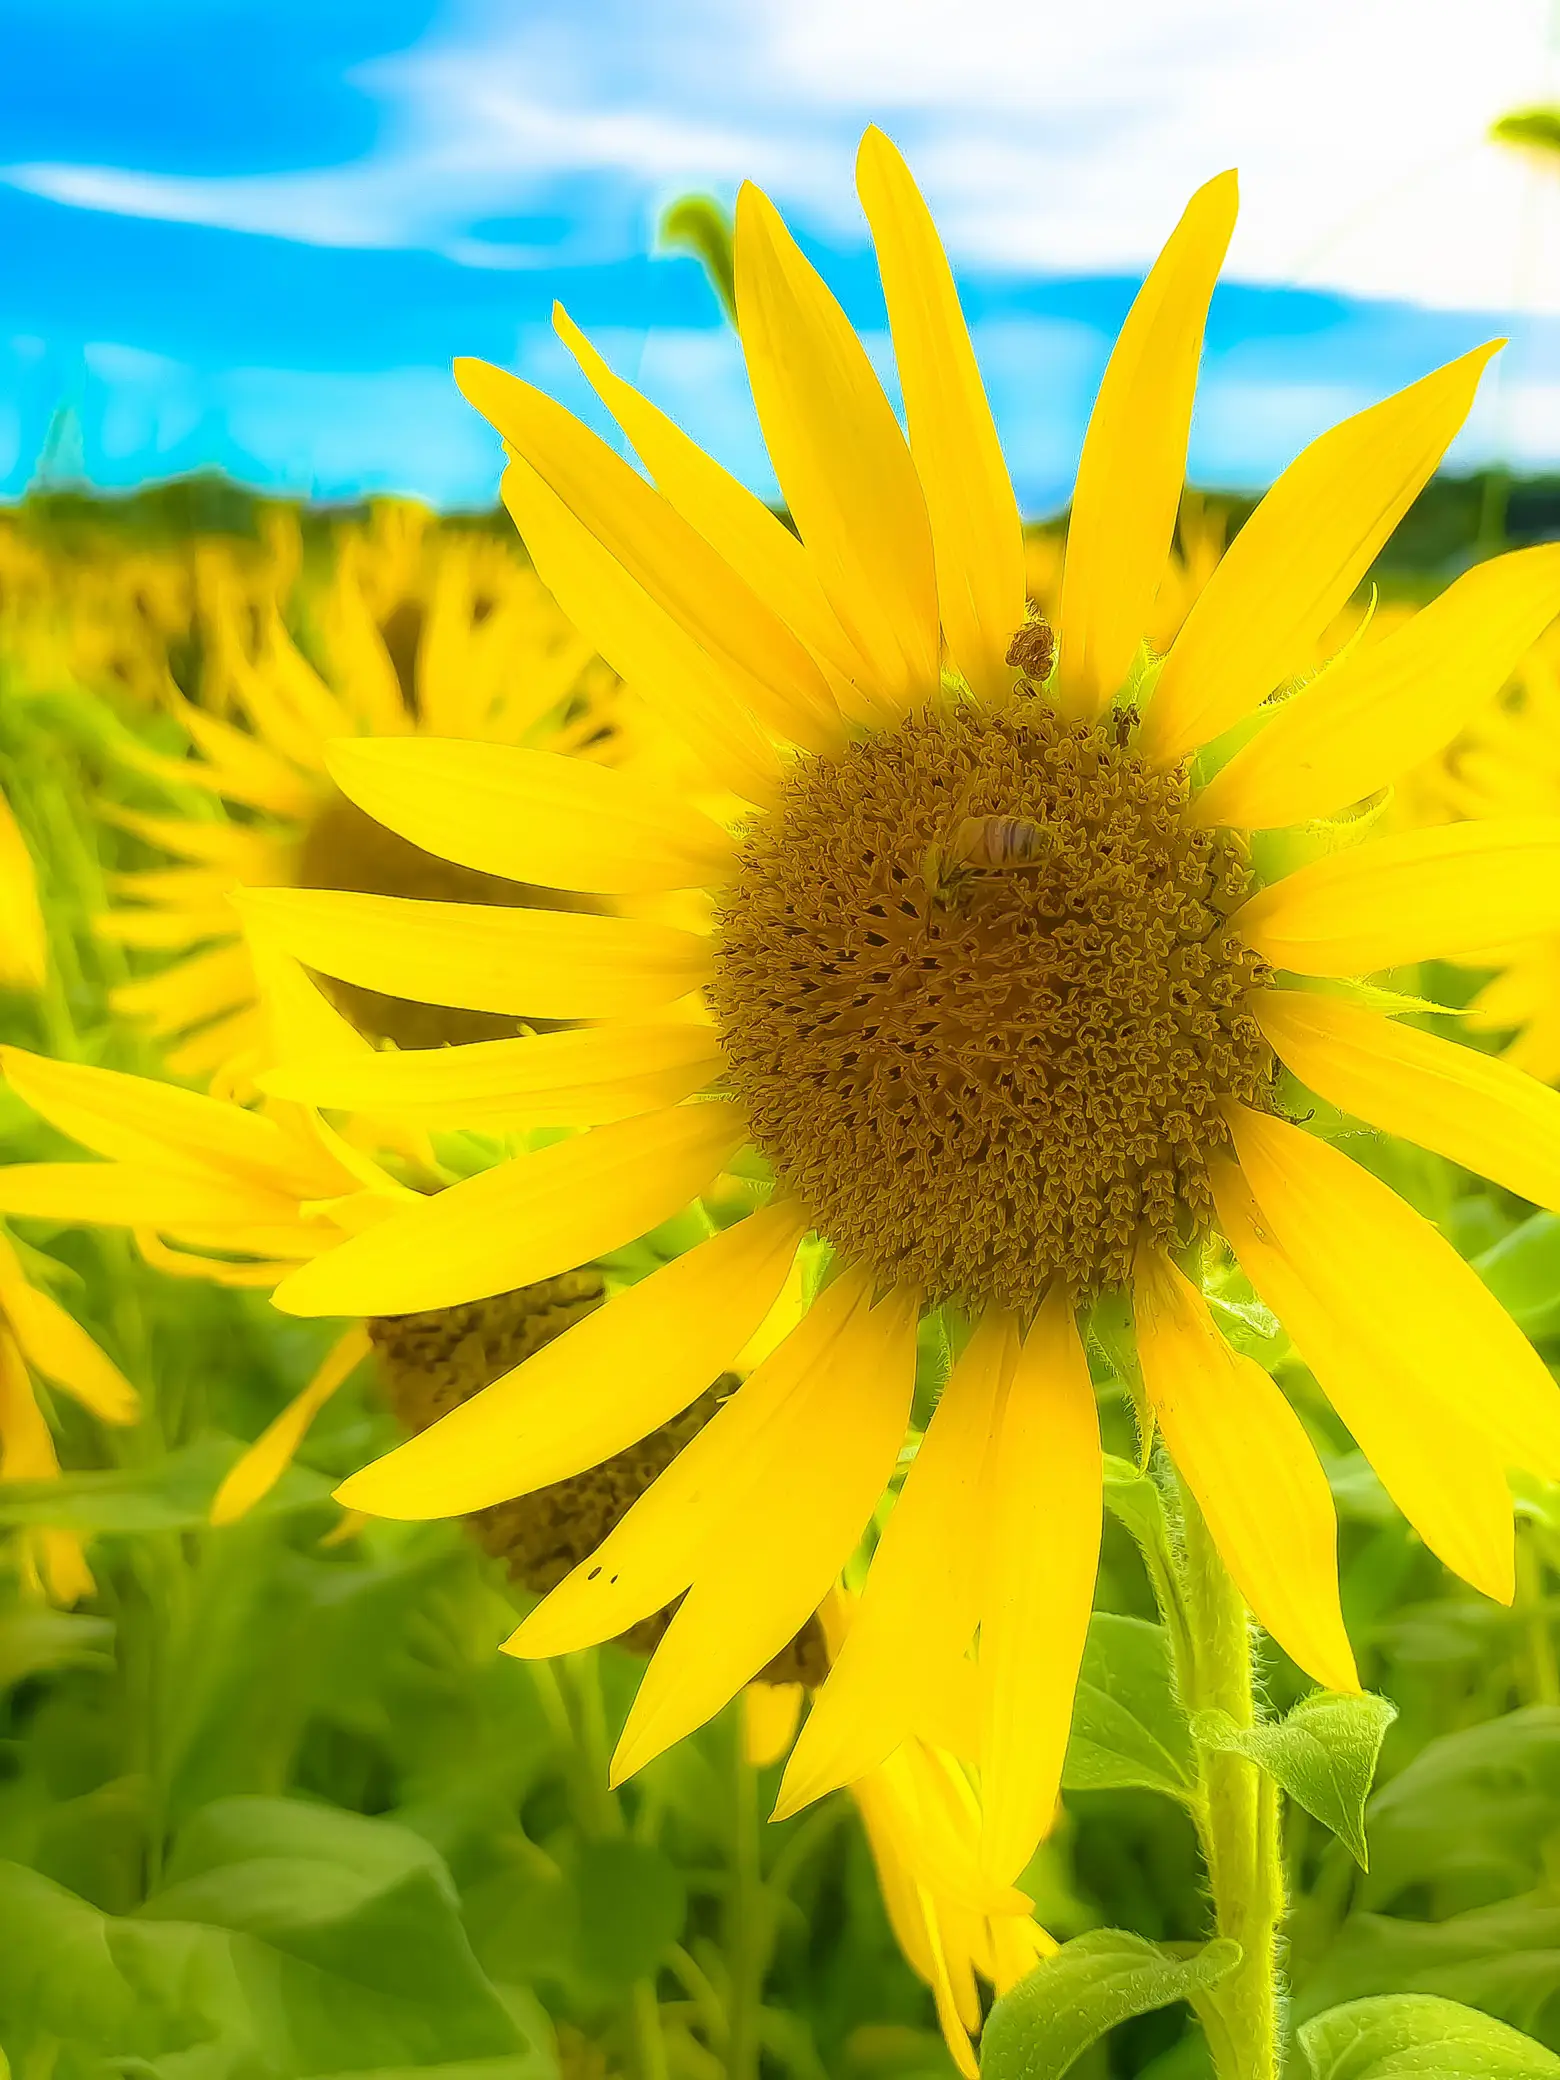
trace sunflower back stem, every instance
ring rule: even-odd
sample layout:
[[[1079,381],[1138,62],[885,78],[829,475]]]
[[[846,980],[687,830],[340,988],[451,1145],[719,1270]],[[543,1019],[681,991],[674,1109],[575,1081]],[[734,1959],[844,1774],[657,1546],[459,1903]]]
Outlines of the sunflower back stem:
[[[1276,2080],[1281,2068],[1280,1934],[1285,1912],[1278,1786],[1246,1756],[1198,1746],[1201,1798],[1197,1822],[1213,1900],[1216,1932],[1241,1944],[1242,1961],[1199,2006],[1219,2080]],[[1243,1730],[1254,1725],[1258,1716],[1253,1671],[1253,1631],[1249,1611],[1226,1570],[1192,1494],[1179,1482],[1183,1535],[1181,1574],[1184,1626],[1171,1628],[1173,1637],[1184,1638],[1189,1665],[1177,1669],[1181,1696],[1190,1714],[1219,1710]]]

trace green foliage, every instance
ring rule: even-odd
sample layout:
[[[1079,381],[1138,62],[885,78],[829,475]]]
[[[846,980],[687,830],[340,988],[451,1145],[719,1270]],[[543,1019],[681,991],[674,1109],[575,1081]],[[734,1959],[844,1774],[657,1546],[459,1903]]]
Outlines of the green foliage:
[[[1496,141],[1538,150],[1548,155],[1560,157],[1560,110],[1552,106],[1542,106],[1510,113],[1498,119],[1491,127],[1490,135]]]
[[[1263,1768],[1285,1793],[1337,1835],[1362,1868],[1368,1865],[1364,1814],[1384,1738],[1397,1712],[1389,1700],[1369,1694],[1318,1692],[1300,1700],[1284,1718],[1241,1730],[1224,1713],[1199,1713],[1193,1728],[1198,1743],[1223,1751],[1243,1754]]]
[[[1143,1789],[1184,1800],[1195,1796],[1197,1779],[1190,1727],[1173,1690],[1169,1650],[1162,1627],[1130,1617],[1097,1612],[1091,1621],[1081,1669],[1071,1737],[1064,1773],[1064,1787],[1073,1790]]]
[[[662,245],[687,249],[702,261],[728,322],[735,326],[736,316],[733,252],[733,226],[730,212],[711,197],[690,194],[670,204],[663,213],[658,228]]]
[[[153,2071],[271,2080],[507,2056],[539,2080],[549,2071],[540,2043],[519,2025],[478,1965],[463,1927],[451,1874],[426,1842],[390,1823],[291,1800],[234,1799],[208,1806],[178,1839],[164,1884],[132,1916],[112,1916],[17,1864],[0,1865],[0,2016],[7,2044],[24,2056],[55,2043],[77,2055],[151,2061]]]
[[[1425,1996],[1403,1995],[1364,2000],[1331,2010],[1303,2027],[1299,2040],[1314,2080],[1527,2080],[1542,2080],[1560,2073],[1560,2060],[1527,2038],[1484,2015],[1450,2001]]]
[[[981,2071],[986,2080],[1060,2080],[1089,2047],[1117,2024],[1180,2000],[1193,2001],[1217,1985],[1240,1959],[1239,1946],[1220,1940],[1187,1957],[1173,1956],[1135,1934],[1117,1929],[1104,1929],[1080,1936],[1043,1961],[993,2008],[982,2039]]]

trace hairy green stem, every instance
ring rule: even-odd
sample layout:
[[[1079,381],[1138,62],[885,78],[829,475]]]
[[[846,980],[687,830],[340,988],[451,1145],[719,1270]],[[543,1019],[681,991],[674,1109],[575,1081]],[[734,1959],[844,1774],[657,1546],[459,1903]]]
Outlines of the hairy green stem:
[[[1285,1907],[1278,1790],[1270,1778],[1245,1756],[1199,1747],[1202,1806],[1199,1829],[1213,1897],[1217,1933],[1241,1944],[1241,1961],[1205,2004],[1203,2016],[1219,2080],[1276,2080],[1281,2067],[1279,1942]],[[1180,1670],[1183,1700],[1191,1712],[1220,1711],[1244,1730],[1256,1721],[1250,1618],[1189,1491],[1181,1490],[1184,1535],[1183,1602],[1191,1665]]]

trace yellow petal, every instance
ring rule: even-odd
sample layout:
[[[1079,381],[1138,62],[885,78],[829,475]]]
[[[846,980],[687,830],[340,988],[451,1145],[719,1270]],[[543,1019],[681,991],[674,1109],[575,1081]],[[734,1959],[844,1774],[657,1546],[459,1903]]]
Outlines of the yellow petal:
[[[840,625],[819,584],[806,550],[775,513],[687,436],[670,419],[613,372],[563,310],[555,304],[553,316],[556,330],[672,505],[702,534],[812,651],[855,689],[870,684],[870,674]]]
[[[1255,992],[1249,1003],[1273,1049],[1298,1078],[1325,1099],[1384,1132],[1416,1142],[1542,1206],[1560,1211],[1560,1096],[1506,1061],[1435,1037],[1340,999],[1298,991]]]
[[[746,1136],[740,1109],[727,1103],[698,1103],[601,1127],[482,1172],[352,1238],[291,1276],[274,1295],[277,1307],[296,1314],[381,1315],[446,1307],[508,1291],[584,1264],[637,1238],[683,1208],[710,1183]]]
[[[1133,303],[1105,370],[1084,442],[1068,527],[1060,615],[1060,692],[1068,711],[1086,717],[1096,716],[1120,688],[1146,634],[1153,602],[1166,570],[1185,476],[1188,436],[1209,303],[1236,220],[1239,182],[1232,171],[1210,181],[1195,193]]]
[[[739,330],[762,430],[785,499],[835,614],[873,673],[873,693],[886,719],[931,699],[938,689],[940,670],[935,569],[925,500],[903,435],[869,361],[837,302],[801,254],[768,198],[747,184],[738,199],[735,262]]]
[[[1360,1687],[1339,1601],[1336,1515],[1325,1475],[1299,1418],[1275,1382],[1252,1360],[1233,1351],[1218,1332],[1204,1298],[1167,1257],[1140,1247],[1135,1268],[1134,1305],[1138,1351],[1150,1404],[1169,1453],[1194,1496],[1227,1569],[1255,1616],[1298,1665],[1324,1687],[1347,1691]]]
[[[1321,1293],[1348,1282],[1367,1299],[1380,1335],[1389,1322],[1400,1362],[1411,1367],[1426,1389],[1482,1430],[1509,1466],[1523,1467],[1548,1479],[1560,1478],[1560,1390],[1531,1346],[1479,1277],[1432,1225],[1382,1182],[1335,1148],[1285,1121],[1228,1104],[1226,1110],[1242,1170],[1274,1236],[1293,1253],[1309,1249],[1301,1274]]]
[[[181,694],[169,692],[169,705],[204,758],[183,761],[176,777],[183,784],[210,785],[227,799],[287,820],[306,820],[320,806],[321,790],[318,780],[303,773],[251,731],[240,729],[186,700]]]
[[[1102,1464],[1095,1399],[1083,1348],[1065,1295],[1052,1291],[1025,1342],[1009,1387],[998,1445],[980,1645],[982,1713],[982,1867],[992,1880],[1012,1883],[1053,1821],[1097,1570],[1102,1518]]]
[[[153,1033],[162,1038],[248,1005],[254,996],[255,976],[245,947],[231,942],[193,956],[155,974],[116,986],[111,993],[112,1008],[123,1016],[147,1021]]]
[[[622,1519],[601,1546],[534,1610],[505,1645],[505,1650],[527,1658],[550,1656],[609,1638],[663,1607],[689,1585],[733,1494],[746,1494],[755,1474],[772,1465],[768,1441],[788,1404],[820,1370],[828,1376],[854,1322],[867,1305],[870,1283],[864,1274],[851,1271],[831,1285],[792,1334],[725,1403]]]
[[[701,887],[722,876],[731,862],[731,840],[713,821],[666,790],[625,772],[572,757],[475,741],[422,738],[345,740],[329,750],[329,770],[344,793],[367,813],[427,852],[476,870],[548,887],[609,894]]]
[[[611,1457],[670,1421],[717,1380],[774,1301],[801,1236],[805,1219],[793,1207],[782,1205],[753,1214],[624,1291],[416,1437],[346,1480],[337,1500],[377,1516],[420,1518],[467,1513],[572,1476]]]
[[[333,1345],[309,1383],[240,1457],[221,1484],[211,1504],[210,1519],[214,1525],[226,1525],[242,1517],[277,1483],[292,1461],[317,1413],[373,1349],[365,1329],[355,1324]]]
[[[773,1816],[778,1820],[882,1763],[919,1726],[927,1693],[946,1683],[948,1666],[967,1654],[979,1619],[979,1559],[990,1503],[987,1481],[1006,1385],[1017,1351],[1017,1328],[1002,1311],[989,1308],[953,1370],[880,1540],[843,1648],[817,1697],[788,1767]]]
[[[505,472],[501,493],[541,578],[565,614],[585,632],[602,655],[669,727],[688,741],[727,786],[749,802],[767,803],[779,785],[780,767],[774,747],[743,700],[740,685],[628,573],[534,471],[517,458]]]
[[[912,457],[924,493],[933,541],[940,617],[949,656],[979,699],[999,704],[1011,694],[1013,675],[1005,660],[1008,644],[1025,619],[1026,583],[1020,516],[948,262],[929,211],[901,155],[883,132],[871,126],[863,137],[857,160],[857,187],[876,245],[907,416]]]
[[[1392,834],[1316,860],[1255,894],[1232,920],[1247,944],[1278,968],[1315,976],[1358,976],[1409,962],[1471,954],[1502,940],[1560,931],[1560,818],[1468,823]]]
[[[39,903],[32,859],[10,807],[0,793],[0,921],[0,987],[41,988],[47,969],[47,937]]]
[[[761,720],[779,735],[815,751],[835,747],[841,740],[839,713],[816,662],[794,634],[694,527],[625,461],[544,392],[486,363],[461,359],[454,367],[463,395],[497,427],[513,451],[535,472],[639,588],[719,665],[736,675]]]
[[[0,1048],[0,1066],[15,1093],[61,1132],[108,1158],[203,1179],[227,1179],[235,1188],[248,1179],[270,1194],[282,1192],[292,1183],[308,1191],[315,1181],[309,1174],[297,1175],[293,1153],[275,1122],[237,1106],[147,1078],[86,1065],[56,1061],[15,1048]]]
[[[709,1027],[670,1020],[652,1024],[621,1024],[397,1053],[363,1054],[351,1059],[297,1062],[263,1075],[261,1085],[273,1095],[316,1106],[393,1114],[429,1127],[472,1125],[596,1125],[676,1103],[706,1086],[720,1071],[722,1056]]]
[[[75,1319],[49,1295],[28,1282],[9,1242],[0,1234],[0,1317],[7,1321],[19,1347],[35,1371],[69,1393],[102,1421],[117,1425],[135,1422],[141,1405],[136,1390]]]
[[[237,900],[257,931],[311,968],[393,996],[496,1013],[561,1019],[632,1017],[671,1002],[708,978],[708,942],[688,932],[649,921],[313,890],[250,890]]]
[[[242,1181],[186,1174],[123,1163],[61,1162],[0,1166],[0,1213],[71,1223],[182,1228],[190,1224],[274,1223],[283,1227],[297,1219],[297,1201],[266,1193]]]
[[[1500,341],[1466,355],[1320,436],[1285,470],[1241,529],[1192,607],[1164,665],[1143,722],[1140,746],[1146,758],[1171,766],[1255,709],[1275,688],[1304,667],[1318,637],[1344,605],[1431,474],[1466,416],[1481,374]]]
[[[891,1473],[902,1440],[913,1385],[916,1296],[899,1290],[872,1309],[862,1297],[826,1360],[805,1371],[764,1432],[761,1451],[750,1451],[730,1490],[719,1499],[687,1593],[640,1686],[611,1765],[615,1785],[714,1715],[747,1680],[785,1646],[816,1609],[854,1548]]]
[[[1405,1304],[1388,1297],[1386,1327],[1378,1321],[1385,1290],[1362,1275],[1357,1282],[1341,1276],[1328,1239],[1291,1224],[1291,1239],[1279,1236],[1237,1165],[1222,1159],[1209,1167],[1221,1227],[1257,1293],[1282,1319],[1301,1355],[1392,1497],[1428,1547],[1455,1572],[1500,1600],[1510,1601],[1514,1566],[1511,1503],[1501,1458],[1476,1425],[1471,1406],[1458,1410],[1432,1393],[1414,1361],[1393,1347],[1390,1333]]]
[[[1560,610],[1560,547],[1548,545],[1499,556],[1466,572],[1436,600],[1377,642],[1353,647],[1282,706],[1194,800],[1189,814],[1195,823],[1267,828],[1296,824],[1346,807],[1383,787],[1439,750],[1497,693],[1526,651]]]

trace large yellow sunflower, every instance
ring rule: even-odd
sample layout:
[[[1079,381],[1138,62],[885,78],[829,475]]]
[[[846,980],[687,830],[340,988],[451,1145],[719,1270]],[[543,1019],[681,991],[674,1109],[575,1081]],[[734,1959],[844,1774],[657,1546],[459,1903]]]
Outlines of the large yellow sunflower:
[[[165,700],[189,734],[189,758],[136,754],[136,764],[183,792],[178,814],[107,810],[114,820],[181,863],[118,874],[114,889],[124,900],[99,927],[127,946],[174,954],[171,964],[121,987],[114,1003],[168,1045],[168,1066],[183,1076],[240,1078],[256,1065],[261,1022],[251,959],[229,900],[235,886],[324,886],[501,903],[526,901],[523,891],[435,860],[370,822],[331,783],[330,743],[357,733],[427,733],[494,744],[534,744],[613,765],[628,755],[628,699],[514,553],[473,532],[430,531],[396,506],[341,539],[328,583],[303,608],[324,673],[305,657],[283,617],[281,597],[245,591],[226,562],[202,567],[201,702],[185,698],[164,672]],[[429,1011],[355,993],[349,1008],[365,1025],[413,1046],[513,1029],[491,1019]],[[200,794],[214,799],[214,815],[189,813]]]
[[[1333,1103],[1551,1204],[1560,1199],[1560,1099],[1505,1066],[1395,1023],[1343,979],[1560,922],[1560,828],[1526,821],[1396,835],[1315,857],[1265,886],[1247,833],[1285,830],[1360,800],[1452,733],[1560,606],[1560,548],[1521,552],[1473,570],[1388,641],[1355,648],[1278,704],[1461,425],[1491,347],[1464,357],[1321,437],[1284,472],[1209,576],[1163,660],[1142,644],[1172,539],[1206,309],[1236,214],[1231,174],[1196,194],[1126,319],[1088,429],[1072,511],[1054,672],[1033,681],[1052,646],[1027,620],[1021,526],[949,270],[922,198],[888,139],[869,131],[857,167],[890,315],[909,440],[843,313],[760,192],[743,190],[735,252],[740,329],[758,411],[795,534],[604,365],[561,312],[557,326],[648,469],[649,483],[539,390],[479,363],[458,375],[509,445],[504,495],[545,583],[621,672],[660,695],[748,808],[726,827],[666,790],[547,754],[444,742],[351,744],[333,768],[353,800],[413,842],[473,869],[576,892],[711,891],[706,931],[649,918],[485,909],[293,890],[246,897],[255,920],[309,965],[366,987],[494,1012],[591,1022],[584,1030],[294,1071],[273,1085],[328,1106],[403,1106],[414,1120],[468,1109],[589,1128],[467,1180],[295,1272],[276,1297],[298,1314],[435,1309],[615,1251],[735,1169],[760,1203],[343,1488],[343,1500],[392,1517],[468,1511],[598,1462],[692,1403],[771,1310],[810,1231],[828,1265],[810,1308],[603,1543],[520,1627],[511,1649],[543,1656],[605,1638],[681,1596],[616,1751],[620,1779],[712,1714],[818,1607],[893,1474],[909,1412],[918,1314],[942,1302],[970,1329],[875,1554],[858,1615],[789,1764],[785,1807],[884,1763],[977,1642],[984,1871],[1010,1882],[1051,1820],[1096,1565],[1102,1470],[1082,1321],[1131,1299],[1145,1404],[1257,1617],[1319,1682],[1356,1684],[1338,1601],[1333,1504],[1302,1423],[1268,1375],[1224,1341],[1198,1279],[1221,1234],[1428,1545],[1492,1596],[1511,1595],[1510,1464],[1560,1474],[1560,1392],[1509,1319],[1440,1235],[1366,1170],[1294,1121],[1280,1066]]]

